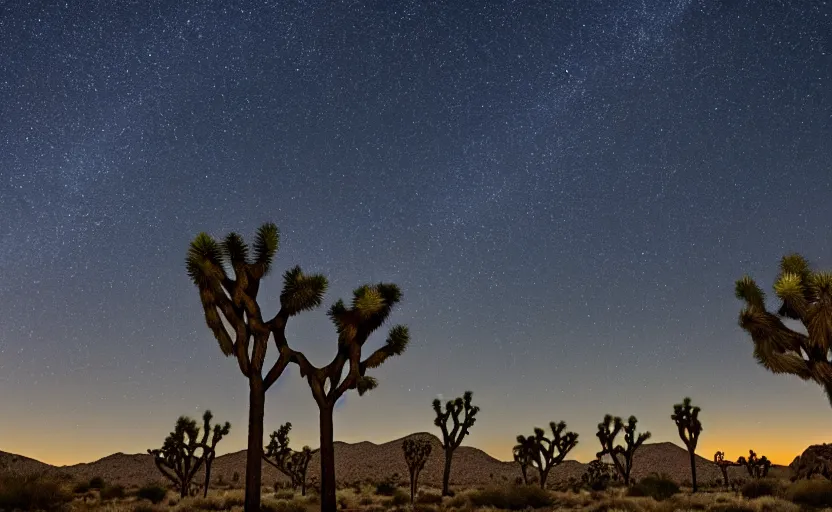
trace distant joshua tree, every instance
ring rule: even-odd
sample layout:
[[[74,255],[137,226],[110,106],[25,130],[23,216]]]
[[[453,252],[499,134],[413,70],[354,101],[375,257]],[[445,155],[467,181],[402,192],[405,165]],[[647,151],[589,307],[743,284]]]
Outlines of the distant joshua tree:
[[[265,393],[279,378],[290,362],[296,362],[297,354],[288,347],[285,332],[289,318],[319,306],[327,286],[327,280],[321,275],[305,275],[298,266],[284,273],[284,283],[280,298],[280,309],[274,317],[265,320],[257,298],[262,278],[270,273],[279,242],[279,234],[276,225],[267,222],[258,229],[253,246],[249,247],[240,235],[232,232],[220,243],[206,233],[200,233],[191,242],[186,261],[187,272],[198,289],[206,321],[225,356],[234,355],[241,371],[249,383],[249,416],[246,467],[245,511],[256,511],[260,509],[263,443],[263,425]],[[270,338],[273,338],[279,353],[278,359],[264,376],[265,357]],[[233,270],[234,278],[229,275],[228,270]]]
[[[753,450],[749,450],[749,457],[747,458],[740,456],[737,461],[737,465],[744,466],[751,477],[757,479],[763,478],[767,476],[772,463],[764,456],[758,458],[757,454]]]
[[[611,470],[611,465],[603,462],[599,459],[595,459],[588,464],[586,470],[581,478],[583,485],[594,491],[599,491],[604,490],[614,481],[618,480],[618,475]]]
[[[745,305],[739,316],[739,325],[750,334],[754,345],[754,356],[757,362],[773,373],[794,375],[804,380],[812,380],[823,388],[832,404],[832,365],[828,357],[832,342],[832,273],[812,271],[806,259],[797,253],[781,258],[779,274],[774,284],[774,291],[782,303],[776,313],[767,311],[765,303],[765,294],[751,277],[745,276],[736,282],[736,297],[744,301]],[[784,324],[783,319],[798,320],[804,327],[807,334],[791,329]]]
[[[474,425],[479,408],[471,405],[472,391],[466,391],[463,396],[447,402],[443,411],[440,399],[435,399],[432,404],[436,416],[434,423],[441,431],[443,438],[443,446],[445,457],[445,462],[443,474],[443,481],[442,496],[450,496],[449,484],[453,452],[459,447],[464,437],[469,434],[469,429]],[[448,420],[452,422],[449,429]]]
[[[539,428],[534,428],[534,435],[527,437],[517,436],[518,443],[515,448],[521,447],[521,451],[525,452],[524,456],[528,457],[530,466],[538,470],[540,489],[545,489],[548,475],[552,468],[560,464],[566,456],[578,443],[578,434],[573,432],[566,432],[566,423],[562,421],[557,423],[551,421],[549,425],[553,435],[551,439],[547,438],[543,429]]]
[[[522,482],[525,486],[529,484],[528,473],[528,469],[531,464],[533,457],[535,456],[536,444],[531,436],[527,438],[521,435],[516,437],[518,445],[517,443],[513,449],[513,455],[514,461],[518,463],[520,467],[522,476]]]
[[[407,438],[403,442],[402,447],[410,475],[410,486],[411,504],[413,504],[418,486],[418,478],[432,452],[432,445],[428,440]]]
[[[728,473],[728,468],[734,466],[741,465],[730,460],[726,460],[722,451],[717,451],[714,456],[714,462],[720,470],[723,477],[724,486],[729,488],[730,484]]]
[[[270,441],[263,456],[264,460],[289,478],[293,490],[301,489],[301,495],[306,496],[306,476],[309,463],[314,452],[306,445],[299,451],[295,451],[290,448],[288,435],[292,427],[291,423],[287,422],[279,427],[278,431],[273,432],[270,437]]]
[[[700,407],[691,405],[691,399],[686,397],[682,403],[674,405],[674,411],[670,418],[675,422],[677,427],[679,436],[685,445],[689,453],[691,470],[693,493],[698,491],[697,481],[695,459],[695,452],[699,437],[703,429],[699,417]]]
[[[614,417],[608,414],[604,418],[603,422],[598,424],[598,430],[596,434],[603,449],[595,455],[600,458],[606,455],[610,456],[613,464],[625,485],[629,486],[634,453],[651,435],[649,431],[636,435],[637,418],[631,415],[626,426],[620,417]],[[621,445],[614,446],[615,438],[623,429],[625,436],[626,448]]]
[[[210,443],[206,443],[204,447],[205,459],[205,477],[203,489],[203,497],[207,497],[207,494],[210,482],[211,468],[216,455],[216,447],[220,440],[230,432],[231,424],[227,422],[223,425],[214,425]],[[207,409],[203,416],[204,425],[203,432],[207,434],[211,429],[210,422],[213,417],[212,413]]]
[[[210,445],[207,438],[211,432],[210,423],[213,415],[207,410],[203,417],[205,427],[203,431],[202,439],[199,439],[200,430],[195,420],[184,416],[178,418],[174,431],[167,436],[161,449],[149,449],[148,453],[153,455],[155,464],[164,477],[170,480],[183,498],[189,495],[194,487],[192,480],[203,464],[210,465],[214,458],[216,445],[230,429],[229,422],[221,427],[216,424]],[[206,465],[206,475],[211,471]],[[206,476],[206,490],[208,480]]]

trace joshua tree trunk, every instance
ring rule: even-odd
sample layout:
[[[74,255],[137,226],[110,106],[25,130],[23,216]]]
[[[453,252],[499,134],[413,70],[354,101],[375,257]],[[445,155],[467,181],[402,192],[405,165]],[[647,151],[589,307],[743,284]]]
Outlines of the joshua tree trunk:
[[[211,465],[213,461],[213,454],[206,457],[205,466],[205,476],[203,493],[203,497],[207,499],[207,495],[210,479]]]
[[[445,449],[445,460],[443,476],[442,496],[450,496],[449,485],[450,473],[451,469],[451,465],[453,450]]]
[[[524,485],[528,485],[527,468],[526,466],[521,465],[521,469],[522,477]]]
[[[695,460],[695,454],[693,450],[690,450],[689,455],[690,453],[690,458],[691,470],[692,480],[693,492],[697,492],[698,488],[697,483],[696,469]]]
[[[414,471],[410,476],[410,499],[411,505],[413,505],[416,491],[416,481],[417,477]]]
[[[328,404],[320,406],[320,449],[321,471],[321,512],[336,512],[336,480],[335,471],[334,448],[333,406]]]
[[[544,490],[546,489],[546,483],[548,476],[548,470],[544,472],[541,472],[540,476],[540,480],[539,485],[540,483],[540,488]]]
[[[265,396],[265,390],[261,376],[254,374],[249,380],[250,385],[248,439],[246,462],[245,512],[259,512],[261,499],[261,474],[262,470],[261,461],[263,453],[263,431]]]

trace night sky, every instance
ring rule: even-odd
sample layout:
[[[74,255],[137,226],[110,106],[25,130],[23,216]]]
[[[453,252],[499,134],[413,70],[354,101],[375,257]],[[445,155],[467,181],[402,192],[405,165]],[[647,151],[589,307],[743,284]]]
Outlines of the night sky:
[[[516,435],[562,419],[582,437],[570,457],[588,462],[599,448],[594,429],[605,413],[636,415],[657,441],[679,441],[670,417],[673,405],[689,394],[703,409],[699,454],[709,458],[719,448],[733,459],[751,449],[786,464],[809,444],[828,440],[830,407],[818,385],[768,373],[754,362],[750,337],[736,325],[742,304],[733,296],[733,282],[747,272],[770,291],[781,255],[798,250],[819,268],[832,268],[832,3],[824,1],[498,1],[204,2],[105,1],[31,2],[0,2],[0,449],[56,464],[90,461],[115,452],[137,453],[159,446],[179,415],[200,416],[205,407],[233,425],[220,453],[245,449],[248,390],[234,359],[225,359],[204,322],[197,292],[184,270],[188,243],[200,230],[219,236],[237,230],[250,240],[261,223],[275,221],[283,235],[274,271],[260,295],[265,311],[276,312],[282,271],[296,264],[330,278],[325,305],[290,322],[290,342],[318,364],[330,361],[337,338],[324,310],[359,284],[389,280],[401,286],[405,299],[390,321],[411,326],[409,351],[374,372],[381,385],[363,398],[352,392],[336,410],[336,440],[386,442],[416,431],[434,431],[431,400],[471,391],[482,412],[465,443],[509,460]],[[317,445],[317,407],[295,367],[267,395],[266,432],[291,420],[293,445]]]

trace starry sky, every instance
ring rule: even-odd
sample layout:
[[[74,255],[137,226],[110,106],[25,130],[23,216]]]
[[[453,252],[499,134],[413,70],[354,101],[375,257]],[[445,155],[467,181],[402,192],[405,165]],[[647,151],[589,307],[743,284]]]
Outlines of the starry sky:
[[[407,353],[374,372],[381,386],[363,398],[351,393],[336,409],[336,440],[386,442],[416,431],[434,431],[431,400],[471,391],[482,412],[466,443],[508,460],[516,435],[561,419],[582,436],[571,457],[588,462],[599,448],[594,429],[605,413],[636,416],[657,441],[679,441],[669,414],[687,394],[703,409],[699,453],[709,458],[719,448],[732,459],[752,449],[785,464],[809,444],[827,440],[831,410],[818,385],[770,374],[753,362],[751,339],[736,325],[741,303],[733,297],[733,282],[747,272],[770,291],[781,255],[798,250],[820,268],[832,268],[828,219],[832,217],[832,7],[829,1],[582,0],[510,1],[78,1],[1,0],[0,13],[0,449],[58,465],[89,461],[117,452],[135,453],[159,446],[180,413],[198,417],[205,408],[234,425],[220,452],[245,448],[248,385],[233,360],[223,358],[203,320],[198,297],[183,268],[188,242],[201,230],[221,237],[232,229],[250,238],[261,223],[273,220],[282,231],[281,251],[260,295],[265,311],[276,311],[282,271],[296,264],[331,280],[324,308],[294,319],[289,328],[290,342],[320,365],[330,360],[336,339],[324,309],[362,283],[391,280],[401,286],[405,299],[390,321],[410,325],[412,341]],[[317,409],[306,385],[293,369],[267,395],[266,432],[291,420],[293,444],[317,445]]]

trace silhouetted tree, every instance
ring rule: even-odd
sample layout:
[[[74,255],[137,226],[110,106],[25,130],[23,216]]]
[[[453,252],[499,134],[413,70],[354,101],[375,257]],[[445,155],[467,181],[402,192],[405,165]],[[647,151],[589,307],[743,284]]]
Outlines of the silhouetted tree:
[[[207,455],[211,448],[208,444],[208,436],[211,429],[206,429],[203,433],[202,439],[199,438],[200,429],[195,420],[182,416],[177,419],[174,430],[165,439],[161,449],[148,449],[147,452],[152,455],[155,464],[164,477],[170,480],[183,498],[189,495],[192,485],[193,478],[206,461]],[[206,426],[211,418],[211,411],[206,411],[204,417]]]
[[[432,446],[428,440],[420,439],[412,439],[408,438],[403,441],[402,447],[410,475],[410,486],[411,504],[413,504],[418,486],[418,481],[419,475],[423,469],[432,451]]]
[[[686,397],[682,404],[678,404],[674,405],[674,411],[670,418],[676,423],[679,436],[685,445],[689,453],[692,479],[693,493],[698,490],[696,473],[695,456],[695,451],[699,437],[703,429],[699,417],[700,407],[691,405],[691,399]]]
[[[774,292],[782,302],[776,313],[769,312],[765,305],[765,295],[758,285],[747,275],[736,282],[736,296],[746,303],[739,316],[739,325],[750,334],[754,345],[754,356],[758,363],[774,373],[795,375],[804,380],[812,380],[823,388],[832,404],[832,364],[829,360],[829,352],[832,347],[832,273],[812,271],[806,259],[797,253],[781,258],[779,274],[774,285]],[[782,319],[797,320],[804,326],[807,334],[791,329],[785,325]]]
[[[546,483],[550,470],[562,462],[567,454],[578,444],[578,434],[573,432],[566,432],[566,423],[562,421],[557,423],[551,421],[549,425],[553,435],[551,439],[547,438],[543,429],[539,428],[534,428],[534,435],[528,437],[518,436],[518,446],[525,447],[530,460],[530,465],[538,470],[540,489],[545,489]]]
[[[480,411],[479,407],[471,405],[472,391],[466,391],[463,396],[447,402],[443,411],[440,400],[435,399],[432,404],[436,416],[434,423],[441,430],[443,438],[443,448],[445,456],[442,495],[447,497],[450,493],[449,484],[453,452],[459,447],[464,437],[469,434],[469,430],[474,424],[476,420],[476,414]],[[449,419],[452,423],[449,430],[448,424]]]
[[[306,476],[309,463],[314,452],[306,445],[299,451],[292,450],[289,446],[290,441],[288,435],[292,427],[291,423],[287,422],[279,427],[279,429],[271,434],[269,443],[266,447],[263,459],[289,478],[293,490],[301,489],[301,495],[306,496]]]
[[[531,436],[527,438],[524,436],[520,435],[516,437],[517,443],[513,449],[513,455],[514,461],[520,465],[522,476],[522,481],[525,485],[529,484],[528,476],[527,472],[530,465],[536,449],[536,444]]]
[[[604,490],[609,486],[611,482],[617,480],[618,475],[611,470],[611,465],[603,462],[599,459],[595,459],[588,464],[586,470],[581,478],[583,485],[594,491],[599,491]]]
[[[728,468],[734,466],[738,466],[739,464],[735,462],[728,460],[724,459],[724,452],[720,451],[717,451],[714,456],[714,462],[720,470],[722,474],[724,483],[727,488],[730,484],[728,473]]]
[[[206,443],[204,448],[205,458],[205,477],[203,489],[204,496],[206,498],[210,482],[211,467],[216,456],[216,447],[220,440],[230,432],[231,424],[227,422],[223,425],[214,425],[210,443]],[[211,429],[210,422],[213,417],[212,413],[207,409],[203,416],[204,423],[203,432],[207,434]]]
[[[609,455],[615,468],[626,485],[630,485],[630,475],[632,468],[633,456],[636,450],[651,436],[650,432],[645,432],[636,436],[636,428],[637,420],[635,416],[630,416],[626,426],[620,417],[614,417],[606,414],[603,422],[598,424],[598,430],[596,434],[602,447],[601,451],[595,455],[599,458]],[[623,429],[626,448],[621,445],[614,446],[615,438]]]
[[[376,379],[366,374],[367,370],[381,365],[390,357],[400,355],[404,352],[409,341],[409,332],[407,326],[399,325],[390,328],[385,344],[362,361],[362,348],[370,336],[382,326],[401,299],[401,292],[395,284],[381,283],[373,285],[365,285],[354,290],[352,302],[349,307],[340,299],[328,310],[328,315],[335,325],[338,334],[337,353],[329,364],[320,368],[312,365],[302,353],[289,349],[285,342],[281,346],[281,352],[291,354],[291,360],[299,365],[301,376],[306,379],[320,412],[321,512],[334,512],[336,508],[336,489],[334,447],[333,414],[335,404],[347,391],[355,389],[360,396],[379,385]]]
[[[758,457],[756,453],[752,450],[749,450],[749,457],[747,458],[740,456],[737,461],[737,465],[744,466],[751,477],[757,479],[766,477],[772,464],[767,458],[766,456]]]
[[[225,356],[235,356],[240,370],[249,381],[249,412],[246,469],[245,511],[259,512],[260,507],[265,393],[278,379],[296,354],[288,348],[285,331],[289,318],[319,306],[327,286],[327,280],[321,275],[305,275],[298,266],[284,273],[284,283],[280,298],[281,308],[274,317],[265,320],[257,299],[261,281],[270,272],[279,242],[278,229],[273,223],[266,223],[258,229],[253,246],[249,247],[238,233],[229,233],[221,243],[202,232],[191,242],[186,261],[187,272],[198,289],[206,321]],[[280,355],[264,376],[264,363],[270,338],[274,340]],[[228,271],[233,271],[233,279]]]

